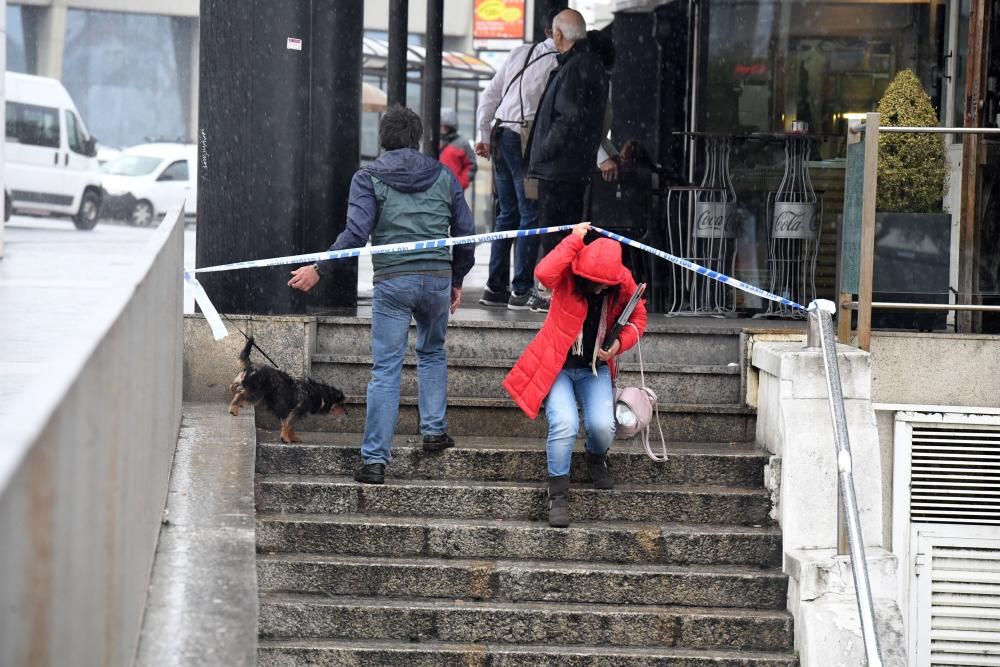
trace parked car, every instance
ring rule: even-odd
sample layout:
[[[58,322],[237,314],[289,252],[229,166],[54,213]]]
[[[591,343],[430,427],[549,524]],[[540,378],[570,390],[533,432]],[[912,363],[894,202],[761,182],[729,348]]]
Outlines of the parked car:
[[[183,199],[185,203],[185,214],[189,217],[195,216],[197,200],[196,179],[197,152],[194,144],[153,143],[139,145],[126,149],[117,157],[108,161],[103,167],[104,206],[102,212],[107,217],[123,219],[136,226],[149,226]]]
[[[90,230],[96,225],[101,204],[101,176],[96,158],[96,140],[90,136],[73,100],[57,79],[5,72],[6,113],[6,137],[4,161],[5,196],[5,221],[13,212],[71,216],[78,230]]]

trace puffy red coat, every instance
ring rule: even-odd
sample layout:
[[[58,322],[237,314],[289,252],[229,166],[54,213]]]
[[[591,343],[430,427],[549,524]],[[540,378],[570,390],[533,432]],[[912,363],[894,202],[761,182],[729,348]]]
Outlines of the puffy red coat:
[[[587,246],[577,234],[570,234],[536,266],[535,275],[541,283],[552,290],[550,310],[538,334],[528,345],[504,381],[503,386],[520,408],[532,419],[537,417],[540,407],[565,363],[569,351],[583,327],[588,308],[586,299],[579,294],[575,288],[574,274],[602,283],[619,286],[615,302],[609,305],[606,325],[610,328],[620,315],[637,286],[629,270],[622,263],[621,243],[605,238],[598,239]],[[634,346],[645,329],[647,318],[644,302],[640,299],[629,320],[636,328],[624,327],[619,335],[620,347],[619,354]],[[611,373],[615,378],[615,358],[609,361]]]

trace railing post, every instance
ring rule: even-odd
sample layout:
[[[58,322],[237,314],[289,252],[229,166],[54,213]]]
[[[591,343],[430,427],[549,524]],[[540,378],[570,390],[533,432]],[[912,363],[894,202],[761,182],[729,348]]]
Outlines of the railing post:
[[[862,205],[859,288],[858,301],[858,324],[857,331],[858,347],[866,351],[870,351],[871,328],[871,314],[876,203],[880,113],[867,113],[866,118],[864,148],[864,179]]]

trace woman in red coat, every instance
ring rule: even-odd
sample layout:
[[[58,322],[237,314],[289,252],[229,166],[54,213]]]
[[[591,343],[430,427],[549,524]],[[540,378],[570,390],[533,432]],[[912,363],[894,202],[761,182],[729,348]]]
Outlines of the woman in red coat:
[[[614,487],[607,465],[607,453],[614,435],[613,379],[615,375],[615,357],[635,345],[646,326],[646,311],[642,300],[638,303],[628,322],[608,351],[602,350],[600,344],[606,332],[620,316],[637,285],[621,259],[621,244],[610,239],[600,238],[588,245],[583,244],[591,223],[581,223],[535,267],[535,275],[541,283],[552,290],[551,307],[541,330],[528,346],[502,384],[522,410],[532,419],[536,418],[544,401],[549,428],[547,442],[549,505],[549,525],[563,528],[569,525],[567,496],[571,455],[579,427],[577,399],[582,408],[586,433],[585,453],[588,472],[596,488],[609,489]]]

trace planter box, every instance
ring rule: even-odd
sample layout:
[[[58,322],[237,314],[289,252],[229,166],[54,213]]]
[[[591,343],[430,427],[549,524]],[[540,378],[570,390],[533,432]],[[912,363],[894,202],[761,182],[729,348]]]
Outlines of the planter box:
[[[928,303],[949,303],[950,213],[877,213],[876,220],[873,289],[873,301]],[[928,331],[946,329],[947,311],[915,311],[874,309],[872,316],[872,328],[884,328]]]

